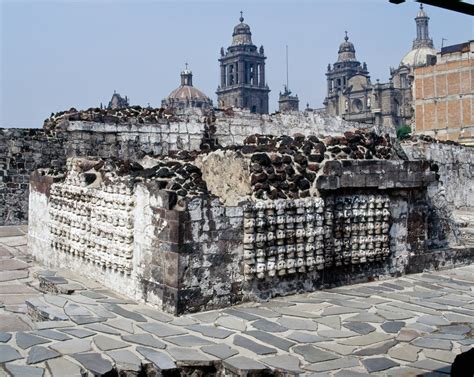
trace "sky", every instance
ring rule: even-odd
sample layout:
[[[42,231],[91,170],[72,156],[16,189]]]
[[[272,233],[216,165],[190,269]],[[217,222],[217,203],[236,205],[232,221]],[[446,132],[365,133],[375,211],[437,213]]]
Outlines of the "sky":
[[[270,89],[270,112],[277,110],[278,95],[286,81],[285,45],[289,50],[289,87],[300,99],[300,109],[307,107],[320,108],[325,97],[327,64],[336,62],[338,49],[346,30],[355,47],[358,60],[367,63],[372,80],[388,81],[390,67],[396,67],[410,48],[415,35],[415,18],[419,5],[411,0],[399,5],[392,4],[387,0],[261,0],[244,1],[210,0],[167,1],[137,0],[86,0],[80,1],[0,0],[0,127],[42,128],[43,122],[51,113],[71,108],[84,109],[107,104],[115,90],[123,96],[127,95],[133,105],[160,107],[161,100],[180,84],[180,74],[187,62],[193,73],[193,84],[217,103],[215,93],[220,77],[218,60],[220,48],[230,46],[233,30],[243,10],[245,21],[250,25],[254,44],[264,46],[266,57],[266,79]],[[430,33],[436,48],[440,49],[442,37],[445,45],[461,43],[473,38],[473,24],[470,16],[434,7],[424,6],[430,18]]]

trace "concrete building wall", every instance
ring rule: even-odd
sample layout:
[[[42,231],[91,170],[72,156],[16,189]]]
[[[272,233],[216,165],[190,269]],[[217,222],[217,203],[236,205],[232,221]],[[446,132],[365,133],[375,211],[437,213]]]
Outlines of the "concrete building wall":
[[[474,145],[474,61],[473,57],[474,49],[474,42],[470,42],[470,51],[445,54],[438,54],[438,62],[434,65],[415,69],[414,94],[415,98],[415,133],[429,135],[441,140],[452,140],[467,144]]]

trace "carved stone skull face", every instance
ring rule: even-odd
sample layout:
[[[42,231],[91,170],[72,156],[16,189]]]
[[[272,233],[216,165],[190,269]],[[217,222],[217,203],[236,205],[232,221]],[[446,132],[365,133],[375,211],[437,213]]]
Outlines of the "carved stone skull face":
[[[296,236],[297,238],[301,238],[305,237],[305,230],[300,228],[301,229],[296,229]]]
[[[255,250],[252,250],[244,249],[244,259],[249,260],[254,260],[256,255]]]
[[[284,246],[278,246],[277,250],[277,254],[280,255],[282,255],[286,253],[286,247]]]
[[[295,264],[296,262],[295,258],[288,258],[286,262],[287,269],[291,269],[295,268]]]
[[[288,244],[286,248],[287,254],[291,254],[296,252],[296,246],[294,244],[290,244],[289,246]]]
[[[253,233],[245,233],[244,236],[244,244],[253,243],[255,242],[255,234]]]
[[[386,208],[385,207],[382,211],[382,217],[383,221],[387,222],[388,220],[389,222],[390,215],[390,211]]]
[[[267,202],[262,201],[258,201],[255,203],[255,207],[257,211],[263,211],[267,208],[266,203]]]
[[[276,238],[279,239],[284,239],[286,238],[286,234],[285,230],[278,229],[276,232]]]
[[[307,210],[308,212],[308,210],[312,210],[314,207],[314,202],[312,198],[309,197],[302,200],[304,200],[304,205]]]
[[[266,218],[258,218],[254,221],[256,221],[256,226],[261,228],[266,226]]]
[[[279,214],[280,213],[283,212],[286,208],[286,202],[284,200],[280,199],[276,200],[275,201],[275,208]]]
[[[315,260],[313,256],[310,256],[306,258],[306,266],[310,267],[314,265],[315,264]]]
[[[286,220],[286,216],[282,215],[276,217],[276,223],[279,225],[285,224]]]
[[[305,265],[305,262],[303,258],[297,258],[296,261],[296,266],[297,268],[301,267]]]
[[[275,237],[275,236],[274,232],[267,232],[266,235],[266,240],[272,242],[270,241],[274,241]]]
[[[279,259],[276,266],[277,270],[284,270],[286,267],[286,261],[283,259]]]
[[[304,254],[305,250],[305,245],[304,243],[300,243],[296,245],[296,253],[299,254]]]

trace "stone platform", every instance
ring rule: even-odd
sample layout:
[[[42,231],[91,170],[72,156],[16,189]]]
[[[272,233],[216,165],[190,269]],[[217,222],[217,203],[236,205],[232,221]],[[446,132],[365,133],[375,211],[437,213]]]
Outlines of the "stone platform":
[[[413,376],[417,375],[448,376],[454,356],[471,348],[474,341],[474,265],[427,274],[415,274],[393,279],[273,299],[267,302],[241,305],[226,309],[176,317],[124,298],[94,282],[73,275],[66,271],[48,271],[33,262],[27,251],[26,227],[0,227],[0,375],[29,376],[139,376],[197,375],[206,376],[363,376]]]

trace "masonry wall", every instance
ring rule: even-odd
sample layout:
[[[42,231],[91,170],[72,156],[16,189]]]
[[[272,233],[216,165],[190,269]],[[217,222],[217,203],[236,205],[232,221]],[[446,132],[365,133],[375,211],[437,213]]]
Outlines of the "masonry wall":
[[[414,93],[415,119],[415,132],[432,136],[440,140],[451,140],[469,144],[474,144],[474,60],[469,58],[466,56],[455,61],[442,61],[435,65],[415,69]]]
[[[173,150],[198,150],[202,147],[206,148],[215,143],[225,146],[241,144],[248,135],[257,134],[279,135],[300,133],[304,135],[339,135],[348,130],[368,125],[348,122],[336,117],[331,117],[314,112],[266,115],[252,114],[244,109],[227,112],[217,112],[214,120],[210,120],[199,112],[175,116],[172,121],[162,119],[156,123],[138,123],[132,120],[126,123],[105,123],[86,121],[67,121],[55,131],[42,129],[0,129],[0,225],[27,223],[28,217],[28,188],[29,176],[35,169],[48,167],[63,168],[67,157],[95,156],[104,158],[139,159],[147,154],[156,155],[164,155]],[[391,131],[388,129],[378,129],[384,133]]]
[[[66,158],[63,147],[66,135],[53,131],[47,131],[40,129],[0,129],[0,225],[27,223],[28,216],[28,202],[30,174],[37,168],[46,167],[60,168],[64,165]]]

